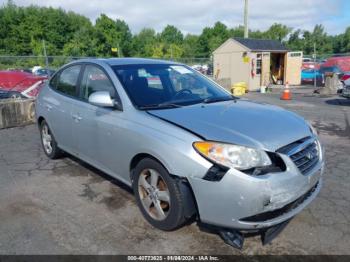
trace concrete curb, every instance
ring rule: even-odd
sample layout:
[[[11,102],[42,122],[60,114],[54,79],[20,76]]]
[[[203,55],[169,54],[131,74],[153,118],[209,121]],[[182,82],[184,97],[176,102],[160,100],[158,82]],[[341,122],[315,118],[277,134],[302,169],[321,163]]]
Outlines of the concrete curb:
[[[4,99],[0,101],[0,129],[13,127],[26,125],[31,124],[35,122],[35,108],[34,99]]]

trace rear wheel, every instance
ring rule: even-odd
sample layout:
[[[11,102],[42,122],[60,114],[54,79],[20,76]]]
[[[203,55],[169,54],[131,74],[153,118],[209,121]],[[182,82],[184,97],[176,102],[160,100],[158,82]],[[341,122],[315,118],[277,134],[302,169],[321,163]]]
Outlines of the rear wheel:
[[[44,151],[47,156],[52,159],[56,159],[62,156],[62,152],[57,145],[57,143],[54,137],[51,132],[49,127],[46,121],[44,120],[43,120],[40,125],[41,140]]]
[[[171,177],[167,171],[161,164],[154,160],[149,158],[145,158],[138,163],[133,173],[133,189],[137,203],[144,217],[150,224],[159,229],[168,231],[173,230],[183,225],[186,220],[184,214],[184,206],[179,186],[176,180]]]

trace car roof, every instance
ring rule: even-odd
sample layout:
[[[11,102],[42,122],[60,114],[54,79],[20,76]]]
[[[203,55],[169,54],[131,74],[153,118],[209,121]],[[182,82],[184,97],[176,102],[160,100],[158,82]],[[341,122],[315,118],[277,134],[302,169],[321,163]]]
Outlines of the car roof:
[[[96,63],[103,62],[111,66],[119,65],[146,64],[179,64],[179,63],[172,61],[162,60],[158,59],[138,58],[107,58],[109,59],[103,58],[91,58],[87,59],[84,59],[76,60],[72,63],[83,62],[87,62]]]

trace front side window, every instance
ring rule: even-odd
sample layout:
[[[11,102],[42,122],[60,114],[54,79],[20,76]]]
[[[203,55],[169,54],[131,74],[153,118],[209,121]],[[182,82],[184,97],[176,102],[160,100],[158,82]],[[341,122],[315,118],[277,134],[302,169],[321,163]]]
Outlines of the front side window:
[[[139,65],[120,65],[112,67],[118,78],[135,106],[141,109],[158,109],[162,107],[175,106],[184,106],[204,102],[224,100],[229,100],[233,97],[221,88],[191,68],[182,65],[162,64],[143,64]]]
[[[71,66],[65,69],[57,76],[57,81],[55,76],[54,80],[53,78],[53,82],[55,85],[55,89],[60,92],[70,96],[76,96],[76,87],[78,80],[81,67],[80,65],[74,65],[76,66]]]
[[[105,91],[109,92],[111,97],[114,98],[115,96],[115,89],[109,78],[107,76],[101,69],[95,66],[91,65],[87,65],[85,68],[82,79],[80,87],[80,98],[87,101],[90,95],[95,92],[101,91]]]

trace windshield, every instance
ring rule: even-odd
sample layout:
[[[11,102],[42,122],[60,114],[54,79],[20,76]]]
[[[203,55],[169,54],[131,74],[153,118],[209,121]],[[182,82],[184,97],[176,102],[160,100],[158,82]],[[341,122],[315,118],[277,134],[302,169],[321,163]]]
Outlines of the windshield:
[[[154,109],[184,106],[203,102],[207,103],[234,99],[230,94],[200,74],[188,67],[182,65],[160,64],[144,64],[142,65],[125,65],[112,67],[118,78],[124,87],[134,105],[140,109]]]

